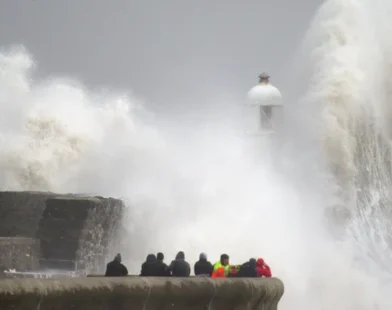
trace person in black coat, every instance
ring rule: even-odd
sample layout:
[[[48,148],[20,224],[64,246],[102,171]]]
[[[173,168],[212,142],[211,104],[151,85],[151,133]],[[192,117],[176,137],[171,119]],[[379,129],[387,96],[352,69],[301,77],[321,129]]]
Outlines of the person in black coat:
[[[241,265],[240,269],[236,275],[234,276],[236,277],[249,278],[254,277],[258,277],[258,273],[256,269],[256,259],[252,258],[249,261]]]
[[[180,251],[176,256],[175,260],[172,261],[169,267],[169,271],[172,277],[189,277],[190,275],[190,271],[191,271],[189,263],[185,261],[185,256],[184,252]]]
[[[106,269],[105,276],[108,277],[115,277],[126,276],[128,275],[128,271],[126,267],[121,263],[121,254],[119,253],[115,256],[114,260],[108,263]]]
[[[201,253],[199,256],[199,261],[196,262],[194,266],[194,272],[196,276],[211,276],[213,270],[213,266],[210,261],[207,260],[207,257],[205,253]]]
[[[157,254],[157,261],[156,272],[157,272],[156,276],[161,277],[165,277],[170,276],[169,268],[164,262],[164,254],[160,252],[158,253]]]
[[[140,276],[147,277],[151,277],[156,276],[157,272],[157,260],[155,255],[153,254],[149,254],[146,259],[146,260],[143,264],[142,263]]]

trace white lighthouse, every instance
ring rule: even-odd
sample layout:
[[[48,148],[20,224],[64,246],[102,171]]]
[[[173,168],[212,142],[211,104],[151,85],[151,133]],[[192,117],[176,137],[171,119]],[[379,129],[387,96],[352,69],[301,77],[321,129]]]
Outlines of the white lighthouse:
[[[270,76],[266,73],[259,74],[259,83],[250,89],[247,100],[243,108],[244,113],[243,122],[245,129],[246,152],[252,161],[256,163],[260,163],[260,159],[264,166],[266,162],[275,162],[274,158],[279,145],[276,133],[279,131],[284,120],[284,113],[282,101],[282,96],[279,90],[271,84],[269,80]]]
[[[277,88],[270,84],[270,76],[266,73],[259,74],[259,83],[251,88],[248,94],[248,99],[245,105],[245,115],[246,133],[252,135],[263,135],[275,133],[283,122],[283,113],[282,96],[280,92]]]

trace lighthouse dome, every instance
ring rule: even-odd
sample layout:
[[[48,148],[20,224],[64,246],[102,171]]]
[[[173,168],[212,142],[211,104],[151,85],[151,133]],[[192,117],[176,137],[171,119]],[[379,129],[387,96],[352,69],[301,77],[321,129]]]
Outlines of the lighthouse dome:
[[[281,100],[282,96],[279,90],[274,86],[269,83],[267,84],[261,83],[257,85],[256,85],[249,90],[248,95],[248,99],[250,104],[252,104],[262,106],[278,106],[282,105]]]

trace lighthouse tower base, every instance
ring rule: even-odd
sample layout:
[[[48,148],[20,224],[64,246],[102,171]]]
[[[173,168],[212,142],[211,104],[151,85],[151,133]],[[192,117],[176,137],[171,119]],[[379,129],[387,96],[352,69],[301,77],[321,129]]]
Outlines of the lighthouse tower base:
[[[276,134],[272,131],[270,132],[258,132],[260,133],[252,132],[247,132],[244,136],[244,142],[245,150],[244,150],[248,157],[248,160],[255,164],[272,165],[274,162],[274,157],[276,141]]]

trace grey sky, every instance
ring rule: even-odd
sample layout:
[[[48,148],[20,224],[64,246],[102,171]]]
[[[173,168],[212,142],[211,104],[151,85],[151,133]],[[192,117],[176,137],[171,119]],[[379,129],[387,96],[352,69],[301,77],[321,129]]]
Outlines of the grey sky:
[[[184,101],[202,105],[214,96],[225,92],[236,98],[243,96],[256,81],[260,71],[267,71],[272,75],[273,83],[278,86],[284,79],[285,72],[314,12],[323,0],[193,0],[4,0],[0,0],[0,45],[23,43],[38,61],[40,73],[73,75],[90,86],[130,89],[155,104],[157,109],[175,105],[180,111],[184,106]]]

